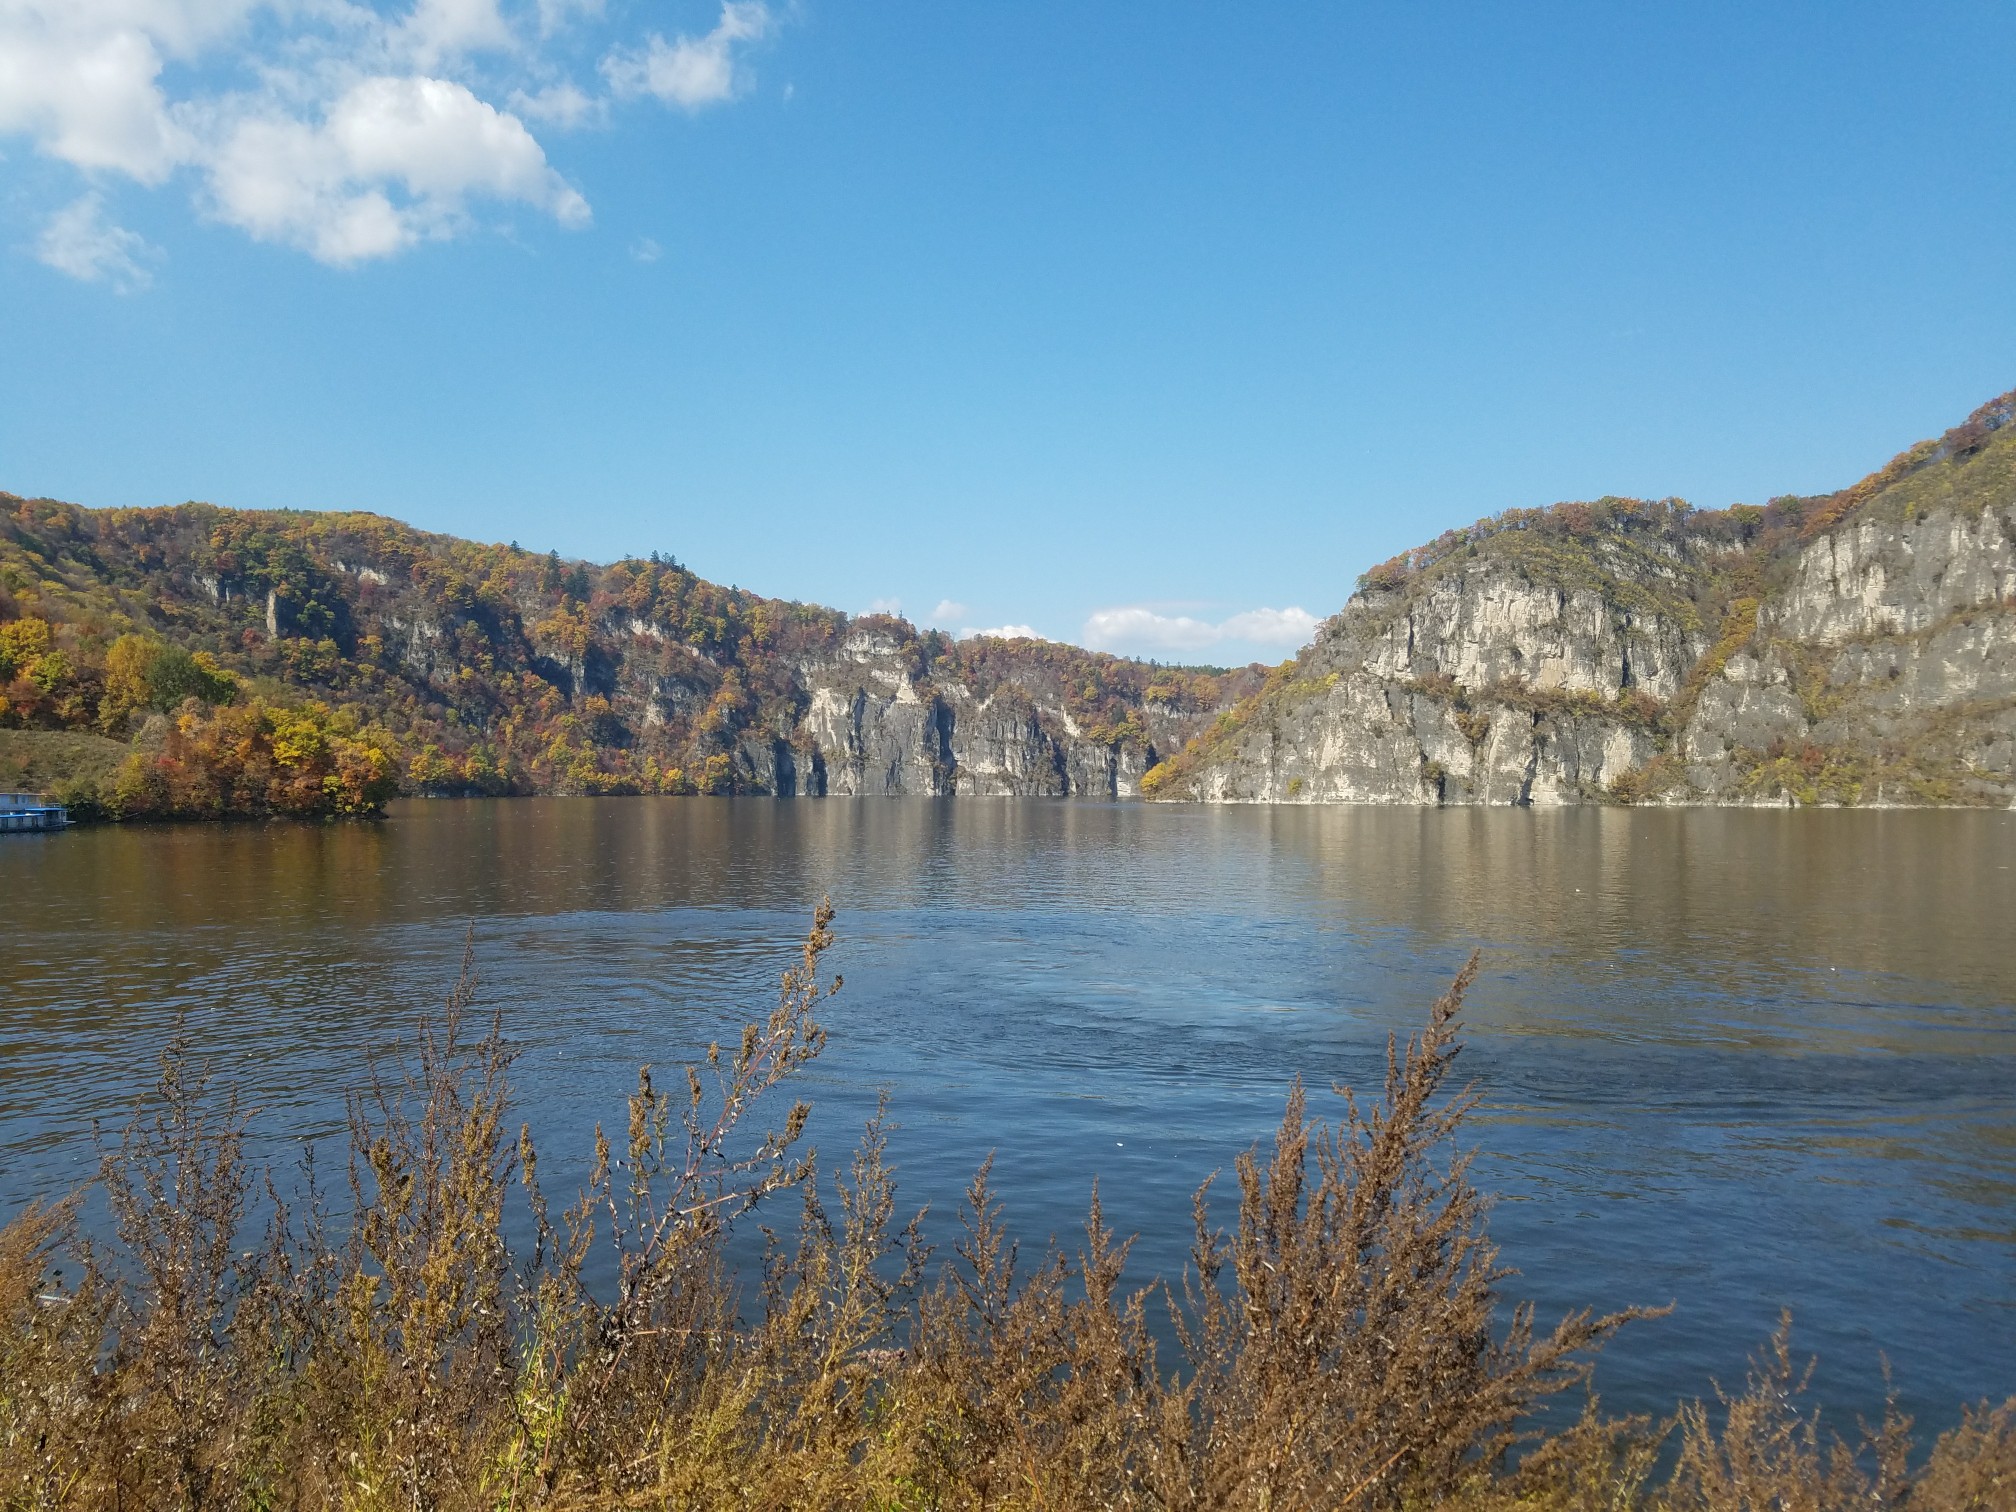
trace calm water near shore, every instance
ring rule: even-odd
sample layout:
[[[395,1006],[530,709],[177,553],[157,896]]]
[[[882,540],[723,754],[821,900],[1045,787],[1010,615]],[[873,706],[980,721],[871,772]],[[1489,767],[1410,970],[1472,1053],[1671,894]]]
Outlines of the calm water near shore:
[[[831,1048],[809,1077],[816,1139],[829,1169],[842,1159],[881,1087],[892,1093],[901,1194],[948,1221],[966,1179],[988,1151],[1020,1232],[1070,1235],[1096,1175],[1141,1276],[1181,1266],[1193,1186],[1274,1125],[1288,1079],[1375,1085],[1389,1031],[1406,1032],[1473,946],[1485,951],[1465,1064],[1484,1092],[1479,1179],[1502,1194],[1493,1231],[1544,1321],[1569,1305],[1679,1302],[1614,1345],[1598,1380],[1610,1407],[1656,1407],[1733,1378],[1788,1303],[1830,1405],[1870,1411],[1887,1352],[1904,1398],[1941,1424],[1960,1399],[2016,1391],[2016,814],[1240,809],[991,801],[610,800],[408,803],[382,826],[125,828],[0,838],[6,961],[0,972],[0,1217],[89,1176],[92,1121],[120,1119],[176,1025],[259,1105],[264,1154],[341,1132],[343,1093],[448,985],[472,920],[483,989],[525,1051],[515,1080],[553,1174],[579,1169],[596,1118],[617,1124],[637,1064],[679,1062],[762,1007],[820,895],[841,907]]]

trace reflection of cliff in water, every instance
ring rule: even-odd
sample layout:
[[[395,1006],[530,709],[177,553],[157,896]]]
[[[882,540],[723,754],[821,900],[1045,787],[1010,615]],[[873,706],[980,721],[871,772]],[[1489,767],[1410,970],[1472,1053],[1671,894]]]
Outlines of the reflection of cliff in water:
[[[1563,971],[1634,1017],[1632,990],[1677,980],[1766,1009],[1777,994],[1832,997],[1826,978],[1855,972],[1865,998],[1910,997],[1931,982],[1959,1008],[2007,1003],[2012,979],[2005,939],[2016,914],[2016,815],[1912,811],[1447,810],[852,801],[789,805],[763,801],[613,799],[407,803],[387,826],[215,826],[79,832],[35,849],[31,884],[11,889],[15,919],[27,936],[79,941],[67,969],[95,966],[115,995],[119,979],[170,968],[192,974],[271,948],[368,974],[370,932],[442,922],[709,908],[775,911],[790,921],[829,893],[849,912],[915,909],[1110,910],[1238,916],[1307,915],[1331,930],[1403,932],[1423,947],[1487,947],[1504,982],[1483,994],[1491,1012],[1527,998],[1516,963],[1542,957],[1555,993]],[[1576,1017],[1566,1000],[1526,1003],[1547,1018]],[[33,973],[13,987],[33,998]]]
[[[1663,984],[1681,983],[1742,1002],[1755,1019],[1726,1025],[1732,1037],[1770,1036],[1774,1007],[1782,997],[1834,999],[1844,974],[1855,974],[1857,1001],[1841,1002],[1833,1028],[1867,1031],[1864,1011],[1931,992],[1959,1018],[1941,1018],[1941,1031],[1962,1029],[1971,1010],[2006,1006],[2011,998],[2010,930],[2016,927],[2016,815],[1917,811],[1507,810],[1429,811],[1266,809],[1257,815],[1274,850],[1310,867],[1313,887],[1340,921],[1418,931],[1425,940],[1483,946],[1498,966],[1541,955],[1549,965],[1545,994],[1520,970],[1484,994],[1494,1018],[1512,1001],[1550,1021],[1578,1018],[1552,973],[1563,970],[1600,998],[1609,1016],[1591,1031],[1659,1034],[1650,1006]],[[1829,1030],[1802,1019],[1799,1036]]]

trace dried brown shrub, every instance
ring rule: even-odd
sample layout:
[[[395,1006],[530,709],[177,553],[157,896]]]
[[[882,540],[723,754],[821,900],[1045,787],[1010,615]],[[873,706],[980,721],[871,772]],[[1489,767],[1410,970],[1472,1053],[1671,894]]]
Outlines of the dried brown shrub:
[[[2013,1505],[2016,1405],[1976,1409],[1911,1473],[1907,1422],[1893,1412],[1851,1452],[1801,1407],[1787,1334],[1774,1338],[1742,1396],[1683,1407],[1673,1425],[1603,1418],[1594,1404],[1558,1432],[1535,1428],[1536,1410],[1586,1381],[1594,1349],[1631,1315],[1574,1314],[1542,1334],[1526,1308],[1497,1312],[1505,1278],[1458,1134],[1475,1096],[1449,1085],[1473,963],[1435,1006],[1421,1035],[1390,1050],[1381,1097],[1366,1107],[1344,1090],[1338,1124],[1312,1119],[1298,1083],[1270,1148],[1237,1159],[1238,1213],[1222,1231],[1199,1188],[1192,1265],[1180,1280],[1124,1285],[1128,1244],[1106,1227],[1095,1188],[1082,1246],[1023,1259],[983,1167],[966,1195],[963,1232],[933,1280],[917,1218],[900,1224],[881,1115],[830,1186],[801,1152],[805,1105],[766,1123],[767,1094],[820,1052],[832,910],[823,905],[769,1016],[686,1072],[680,1094],[641,1072],[620,1143],[598,1135],[590,1182],[562,1211],[547,1202],[530,1131],[509,1129],[509,1050],[495,1015],[474,1035],[471,960],[403,1075],[375,1072],[352,1102],[348,1213],[331,1218],[311,1174],[292,1205],[245,1160],[246,1113],[171,1046],[155,1098],[103,1160],[115,1246],[98,1251],[80,1236],[75,1202],[27,1209],[0,1231],[0,1508],[809,1508],[1476,1509],[1480,1512],[1832,1512],[1838,1508],[1987,1512]],[[746,1296],[724,1250],[733,1223],[788,1198],[798,1205],[795,1233],[767,1233],[765,1259]],[[1165,1308],[1177,1348],[1162,1361],[1151,1324]],[[262,1236],[242,1248],[255,1197],[271,1212]],[[1678,1434],[1673,1473],[1653,1486],[1661,1445]],[[598,1252],[615,1284],[602,1295],[586,1281]],[[513,1212],[530,1246],[507,1242]]]

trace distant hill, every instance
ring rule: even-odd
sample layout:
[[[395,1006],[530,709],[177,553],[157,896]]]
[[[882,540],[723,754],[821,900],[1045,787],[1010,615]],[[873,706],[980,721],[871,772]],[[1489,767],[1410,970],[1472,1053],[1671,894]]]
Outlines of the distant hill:
[[[1703,512],[1675,500],[1608,499],[1511,512],[1444,535],[1363,574],[1357,592],[1302,653],[1145,781],[1150,794],[1221,801],[1558,804],[1562,802],[2008,804],[2016,797],[2016,392],[1839,493]]]
[[[124,798],[111,803],[100,745],[74,796],[131,812],[368,811],[396,788],[423,793],[891,793],[1121,795],[1207,721],[1259,686],[1264,670],[1171,669],[1037,641],[955,640],[887,616],[861,617],[722,587],[659,555],[602,566],[423,532],[374,514],[227,510],[209,505],[103,510],[0,495],[0,727],[85,732],[138,745]],[[250,770],[219,784],[210,769],[248,741],[259,747]],[[298,747],[319,745],[321,766],[294,760]],[[329,782],[345,790],[324,806],[313,795]],[[47,778],[53,746],[43,744],[35,774]],[[288,737],[281,714],[313,732]]]

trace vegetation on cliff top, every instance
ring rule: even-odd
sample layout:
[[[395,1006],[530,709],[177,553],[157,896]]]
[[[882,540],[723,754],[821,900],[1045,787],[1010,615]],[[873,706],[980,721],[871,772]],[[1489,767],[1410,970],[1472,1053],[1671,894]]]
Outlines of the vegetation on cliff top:
[[[1442,535],[1371,568],[1357,579],[1360,591],[1415,588],[1441,570],[1484,554],[1503,555],[1531,570],[1534,580],[1567,589],[1593,587],[1628,608],[1650,580],[1675,577],[1694,556],[1715,560],[1734,554],[1774,557],[1853,518],[1906,519],[1943,506],[1973,516],[2016,495],[2016,389],[1984,404],[1942,437],[1918,443],[1857,483],[1829,495],[1777,497],[1764,506],[1737,505],[1721,510],[1698,510],[1682,499],[1647,500],[1613,497],[1502,512]]]
[[[1235,1160],[1236,1221],[1222,1229],[1200,1185],[1192,1259],[1183,1276],[1128,1285],[1128,1244],[1104,1225],[1095,1184],[1081,1248],[1021,1254],[984,1169],[972,1180],[952,1254],[936,1266],[918,1219],[902,1222],[878,1116],[843,1176],[827,1185],[802,1147],[807,1105],[773,1108],[768,1098],[821,1051],[831,910],[823,907],[773,1010],[666,1090],[645,1070],[614,1140],[598,1129],[587,1188],[565,1206],[548,1196],[530,1128],[511,1129],[510,1053],[499,1021],[475,1022],[469,966],[406,1070],[381,1069],[353,1100],[347,1208],[339,1216],[313,1186],[251,1168],[246,1110],[171,1046],[155,1097],[106,1153],[99,1178],[115,1242],[82,1240],[76,1200],[24,1210],[0,1231],[0,1505],[43,1508],[806,1508],[1474,1509],[1478,1512],[2001,1512],[2016,1494],[2016,1404],[1977,1407],[1914,1465],[1908,1421],[1894,1411],[1852,1446],[1822,1432],[1781,1329],[1741,1394],[1683,1404],[1672,1420],[1614,1419],[1560,1400],[1587,1381],[1594,1350],[1636,1316],[1574,1312],[1542,1331],[1528,1306],[1502,1311],[1503,1268],[1459,1136],[1476,1095],[1451,1083],[1470,965],[1388,1067],[1376,1102],[1344,1096],[1334,1125],[1312,1115],[1298,1083],[1270,1148]],[[765,1232],[762,1264],[744,1289],[728,1259],[732,1232],[795,1203],[796,1236]],[[265,1233],[246,1232],[263,1195]]]

